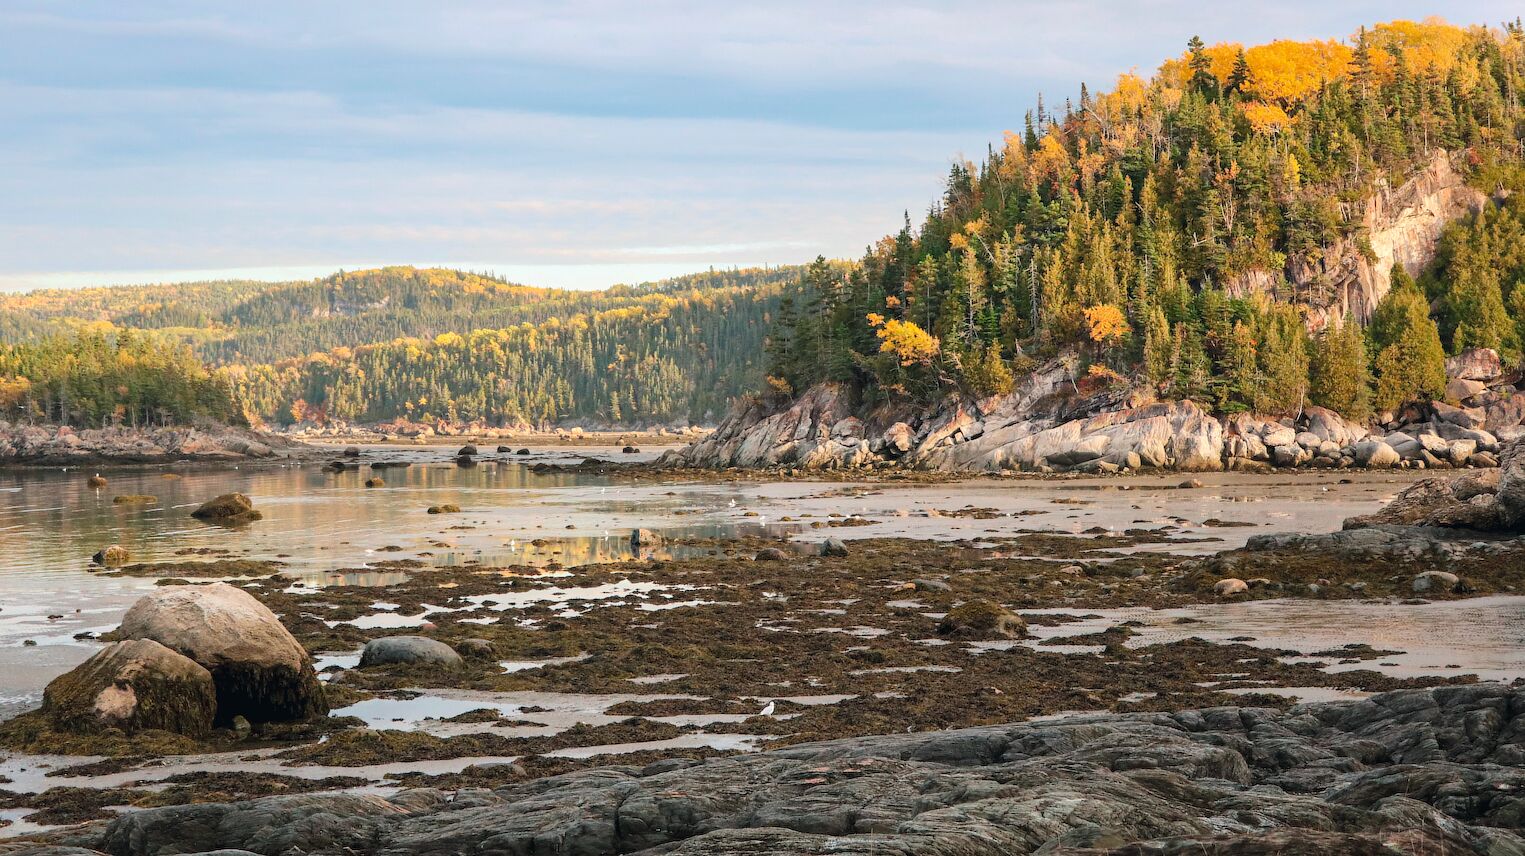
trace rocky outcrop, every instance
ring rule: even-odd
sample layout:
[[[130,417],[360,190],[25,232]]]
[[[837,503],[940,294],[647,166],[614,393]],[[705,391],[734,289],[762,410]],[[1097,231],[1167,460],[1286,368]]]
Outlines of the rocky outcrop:
[[[69,672],[51,681],[45,689],[41,711],[60,731],[91,732],[117,728],[129,734],[148,729],[159,729],[192,736],[201,736],[211,730],[217,703],[212,674],[194,661],[152,640],[121,641],[106,647]]]
[[[1309,407],[1297,418],[1263,418],[1244,413],[1219,418],[1192,401],[1160,402],[1112,389],[1086,394],[1070,376],[1074,363],[1058,359],[1038,370],[1010,394],[978,400],[952,399],[924,414],[895,409],[854,413],[840,384],[820,385],[775,413],[759,401],[748,401],[707,438],[662,456],[656,466],[720,468],[759,467],[830,469],[889,466],[950,472],[1061,471],[1107,473],[1145,468],[1188,471],[1245,470],[1297,467],[1432,468],[1495,467],[1502,440],[1525,435],[1525,395],[1504,380],[1460,406],[1442,402],[1415,404],[1384,426],[1368,428],[1321,407]],[[1489,423],[1501,426],[1498,435],[1484,427]]]
[[[233,848],[259,853],[372,854],[423,856],[464,853],[856,854],[860,856],[1007,856],[1013,854],[1525,853],[1519,818],[1525,774],[1525,691],[1494,684],[1390,692],[1357,702],[1299,705],[1288,710],[1224,707],[1167,714],[1093,715],[1050,721],[850,739],[706,761],[676,760],[582,771],[485,791],[404,790],[388,797],[350,793],[274,796],[234,803],[204,803],[132,812],[114,820],[93,846],[114,856],[152,856]]]
[[[1390,274],[1394,264],[1401,264],[1408,273],[1417,277],[1434,258],[1438,239],[1444,227],[1458,219],[1482,210],[1488,197],[1466,183],[1465,177],[1455,168],[1450,152],[1435,150],[1424,170],[1394,189],[1381,178],[1359,213],[1360,233],[1326,248],[1318,257],[1312,259],[1295,255],[1288,259],[1284,273],[1299,302],[1309,306],[1309,324],[1317,330],[1348,315],[1364,322],[1390,288]]]
[[[316,452],[311,447],[280,435],[232,427],[196,428],[187,427],[74,429],[69,427],[14,424],[0,421],[0,463],[67,465],[90,463],[153,463],[175,461],[228,461],[310,457]]]
[[[1501,468],[1481,471],[1458,478],[1427,478],[1408,485],[1388,504],[1375,513],[1351,518],[1344,521],[1343,529],[1362,529],[1377,526],[1429,527],[1509,534],[1525,533],[1525,441],[1517,441],[1504,450]]]
[[[245,591],[223,582],[205,585],[167,586],[143,597],[128,610],[116,635],[123,640],[150,639],[195,661],[210,672],[215,683],[219,725],[240,715],[252,722],[296,720],[326,714],[328,708],[308,654],[271,611]]]

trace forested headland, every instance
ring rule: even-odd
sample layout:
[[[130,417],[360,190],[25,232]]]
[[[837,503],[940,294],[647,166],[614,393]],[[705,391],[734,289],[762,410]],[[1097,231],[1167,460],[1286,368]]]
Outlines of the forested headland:
[[[1434,20],[1378,24],[1341,41],[1276,41],[1265,45],[1207,44],[1197,37],[1149,78],[1125,73],[1108,92],[1080,87],[1077,97],[1038,106],[980,163],[954,163],[943,195],[922,220],[880,240],[844,276],[821,264],[808,272],[799,298],[785,300],[770,338],[769,388],[787,398],[823,381],[844,382],[867,402],[1002,394],[1047,356],[1079,351],[1091,384],[1145,387],[1164,398],[1192,398],[1221,413],[1289,414],[1318,403],[1355,420],[1445,391],[1445,356],[1470,348],[1492,348],[1517,365],[1525,339],[1525,108],[1525,35],[1518,21],[1497,28],[1459,27]],[[1341,272],[1377,261],[1368,215],[1372,198],[1426,173],[1458,174],[1479,200],[1479,213],[1452,221],[1435,246],[1399,248],[1430,263],[1380,271],[1365,306]]]

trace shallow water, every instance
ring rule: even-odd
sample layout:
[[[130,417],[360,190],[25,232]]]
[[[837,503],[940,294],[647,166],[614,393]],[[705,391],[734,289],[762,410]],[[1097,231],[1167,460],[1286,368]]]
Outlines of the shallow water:
[[[670,537],[720,537],[765,533],[808,541],[892,536],[975,540],[1035,529],[1075,533],[1168,527],[1177,543],[1139,547],[1201,553],[1236,546],[1258,531],[1328,531],[1347,515],[1369,512],[1403,485],[1402,474],[1305,473],[1283,476],[1205,475],[1201,489],[1177,490],[1178,477],[1056,480],[993,480],[927,485],[715,481],[644,481],[633,485],[602,475],[533,472],[529,465],[545,459],[572,464],[590,455],[624,461],[653,457],[659,448],[628,457],[607,449],[558,450],[460,468],[449,462],[455,447],[366,449],[365,460],[410,460],[412,467],[381,470],[386,487],[364,488],[370,469],[328,473],[313,465],[170,466],[107,470],[110,485],[100,491],[85,486],[86,469],[0,470],[0,718],[35,705],[46,682],[90,655],[98,644],[74,635],[107,631],[154,580],[107,577],[92,571],[88,556],[110,543],[123,544],[142,562],[219,558],[177,552],[219,549],[234,557],[277,560],[300,586],[385,585],[402,578],[384,563],[407,558],[435,565],[571,565],[622,561],[634,555],[628,535],[634,527],[655,528]],[[251,495],[265,519],[239,529],[205,525],[188,515],[204,499],[232,490]],[[615,593],[626,600],[660,610],[694,602],[673,589]],[[426,618],[379,609],[359,622],[372,626],[415,627]],[[646,555],[704,555],[710,548],[675,544]],[[114,505],[117,494],[157,495],[152,505]],[[858,516],[870,525],[812,528],[840,516]],[[994,508],[994,520],[949,515],[965,508]],[[596,603],[580,592],[567,595],[568,611]],[[428,515],[427,506],[458,504],[461,514]],[[1227,528],[1203,524],[1213,519],[1253,524]]]

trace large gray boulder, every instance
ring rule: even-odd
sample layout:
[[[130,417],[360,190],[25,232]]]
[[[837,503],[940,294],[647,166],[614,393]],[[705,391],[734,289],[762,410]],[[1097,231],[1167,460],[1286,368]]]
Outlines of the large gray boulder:
[[[371,640],[363,648],[359,665],[363,668],[374,666],[399,664],[406,665],[430,665],[451,668],[459,668],[463,661],[461,655],[444,642],[422,636],[392,636]]]
[[[195,661],[211,673],[216,687],[218,724],[226,723],[240,715],[253,722],[296,720],[326,714],[328,708],[308,654],[271,611],[245,591],[225,583],[165,587],[141,598],[128,610],[117,633],[121,639],[150,639]]]
[[[211,673],[196,662],[152,640],[119,641],[101,650],[80,665],[50,682],[44,691],[42,712],[61,730],[89,733],[114,728],[130,734],[143,730],[158,729],[193,736],[205,735],[212,728],[216,707],[216,693]]]

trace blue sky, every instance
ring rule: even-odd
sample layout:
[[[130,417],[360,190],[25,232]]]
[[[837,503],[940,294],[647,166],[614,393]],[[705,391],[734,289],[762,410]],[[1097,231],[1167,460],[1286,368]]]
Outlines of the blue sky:
[[[1197,32],[1208,41],[1346,36],[1362,23],[1442,13],[1454,23],[1497,23],[1520,12],[1508,2],[1287,2],[1260,6],[1155,0],[1140,2],[754,2],[349,2],[46,2],[0,1],[0,288],[242,276],[289,278],[382,264],[443,264],[497,272],[535,284],[592,287],[732,264],[793,263],[822,255],[851,256],[933,200],[953,157],[979,157],[1004,129],[1017,128],[1040,90],[1055,105],[1086,83],[1104,89],[1123,70],[1149,71]]]

